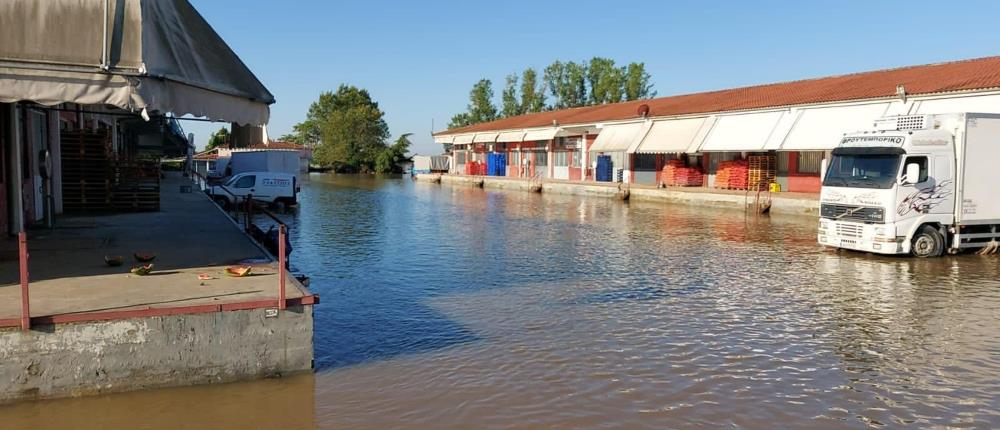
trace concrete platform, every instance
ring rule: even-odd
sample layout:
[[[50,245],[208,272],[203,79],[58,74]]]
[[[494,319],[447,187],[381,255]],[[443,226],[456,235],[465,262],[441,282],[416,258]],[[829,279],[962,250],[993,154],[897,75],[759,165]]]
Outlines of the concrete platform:
[[[587,181],[587,182],[546,179],[541,181],[542,192],[562,194],[617,198],[622,188],[628,188],[631,200],[657,201],[670,204],[681,204],[716,207],[743,208],[747,205],[753,205],[756,194],[738,190],[727,190],[702,187],[678,187],[660,188],[649,185],[625,184]],[[480,182],[484,188],[527,191],[531,191],[532,186],[539,183],[520,178],[443,174],[416,175],[419,181],[479,186]],[[819,210],[819,195],[814,193],[802,193],[782,192],[771,194],[772,203],[771,212],[779,214],[818,216]]]
[[[201,192],[180,193],[181,185],[188,185],[187,180],[179,176],[170,176],[161,184],[161,212],[59,218],[53,230],[38,230],[29,233],[30,301],[32,317],[99,312],[147,309],[153,307],[173,307],[235,303],[278,298],[277,263],[271,262],[256,265],[250,277],[232,278],[222,273],[225,267],[247,259],[270,259],[211,202]],[[16,241],[6,240],[0,254],[0,319],[7,320],[20,317],[20,293]],[[135,251],[156,254],[153,273],[147,277],[129,274]],[[289,276],[286,283],[286,297],[299,299],[309,292]],[[104,255],[121,255],[127,259],[122,267],[108,267],[104,262]],[[198,274],[208,274],[216,279],[204,281],[197,280]]]
[[[178,175],[164,180],[161,187],[161,212],[60,218],[55,229],[32,231],[29,238],[31,329],[20,330],[20,294],[16,241],[5,240],[0,251],[0,402],[88,395],[152,388],[238,381],[313,370],[313,305],[319,300],[289,275],[286,280],[286,310],[279,310],[279,285],[277,265],[201,192],[181,193],[181,186],[190,184]],[[146,277],[129,274],[133,252],[155,253],[154,272]],[[249,277],[230,278],[221,273],[225,266],[247,259],[262,259]],[[128,262],[120,267],[106,267],[104,255],[124,255]],[[206,273],[215,279],[202,281],[196,277]]]

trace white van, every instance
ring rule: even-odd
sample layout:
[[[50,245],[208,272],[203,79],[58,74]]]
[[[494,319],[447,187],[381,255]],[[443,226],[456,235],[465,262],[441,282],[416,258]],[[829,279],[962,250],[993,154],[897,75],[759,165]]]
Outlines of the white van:
[[[241,202],[248,196],[252,196],[253,200],[270,204],[276,204],[293,205],[297,204],[297,194],[299,190],[296,175],[287,173],[267,172],[244,172],[231,177],[223,184],[210,187],[206,192],[216,201],[226,207],[236,202]]]

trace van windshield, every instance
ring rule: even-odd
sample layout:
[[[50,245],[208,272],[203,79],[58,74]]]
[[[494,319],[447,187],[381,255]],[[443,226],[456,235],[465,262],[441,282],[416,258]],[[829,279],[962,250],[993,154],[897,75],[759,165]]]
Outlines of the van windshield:
[[[889,189],[894,185],[900,163],[900,155],[894,154],[845,154],[841,155],[835,154],[827,170],[826,176],[823,182],[823,186]]]

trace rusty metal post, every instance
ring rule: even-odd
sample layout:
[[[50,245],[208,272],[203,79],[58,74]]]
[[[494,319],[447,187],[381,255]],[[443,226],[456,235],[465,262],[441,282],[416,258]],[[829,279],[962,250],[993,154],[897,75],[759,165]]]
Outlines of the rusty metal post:
[[[26,331],[30,329],[29,283],[28,260],[26,237],[26,233],[22,231],[18,234],[19,252],[20,279],[21,287],[21,328]]]
[[[285,225],[279,225],[278,243],[279,283],[279,299],[278,308],[283,311],[286,307],[286,267],[287,263],[286,248],[286,237],[287,233]]]
[[[250,232],[251,214],[253,202],[252,204],[252,194],[248,194],[245,201],[245,215],[244,224],[245,232]]]

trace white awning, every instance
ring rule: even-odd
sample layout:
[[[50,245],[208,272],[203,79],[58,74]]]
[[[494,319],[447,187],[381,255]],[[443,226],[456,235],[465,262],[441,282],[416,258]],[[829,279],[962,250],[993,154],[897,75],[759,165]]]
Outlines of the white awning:
[[[766,150],[772,133],[785,113],[784,111],[769,112],[719,116],[715,124],[700,147],[698,151],[714,152],[724,152],[761,151]]]
[[[455,135],[441,135],[437,136],[434,136],[434,139],[435,143],[440,144],[450,144],[454,143]]]
[[[855,132],[865,129],[870,129],[875,120],[883,116],[890,103],[876,103],[872,104],[815,108],[810,108],[803,110],[779,149],[787,151],[822,150],[831,150],[837,146],[845,133]]]
[[[636,142],[642,137],[648,126],[644,123],[636,123],[609,125],[602,128],[590,150],[597,152],[609,152],[626,151]]]
[[[707,118],[690,118],[688,119],[654,121],[650,129],[642,139],[635,151],[637,153],[682,153],[696,150],[700,140],[696,141],[700,131],[705,127]]]
[[[454,138],[453,144],[460,145],[473,143],[474,134],[463,134],[461,135],[456,135]]]
[[[498,137],[498,133],[492,132],[485,133],[476,133],[473,138],[473,143],[494,143]]]
[[[920,114],[934,114],[967,112],[988,113],[1000,114],[1000,95],[986,95],[980,96],[952,97],[924,100],[920,101],[915,113]]]
[[[509,142],[521,142],[525,140],[524,137],[526,133],[523,131],[515,131],[511,132],[504,132],[500,133],[495,142],[502,142],[500,143]]]
[[[532,130],[528,130],[527,129],[522,141],[534,141],[553,140],[559,133],[561,129],[554,127],[552,128],[538,129]]]
[[[176,116],[191,115],[247,125],[265,125],[269,119],[269,104],[274,103],[273,97],[214,30],[187,1],[177,0],[154,1],[122,0],[111,2],[56,0],[41,3],[34,0],[8,0],[0,3],[0,53],[5,65],[0,71],[0,102],[33,101],[47,106],[67,102],[83,104],[106,104],[133,112],[143,112],[150,115],[172,113]],[[107,27],[107,38],[102,30]]]

